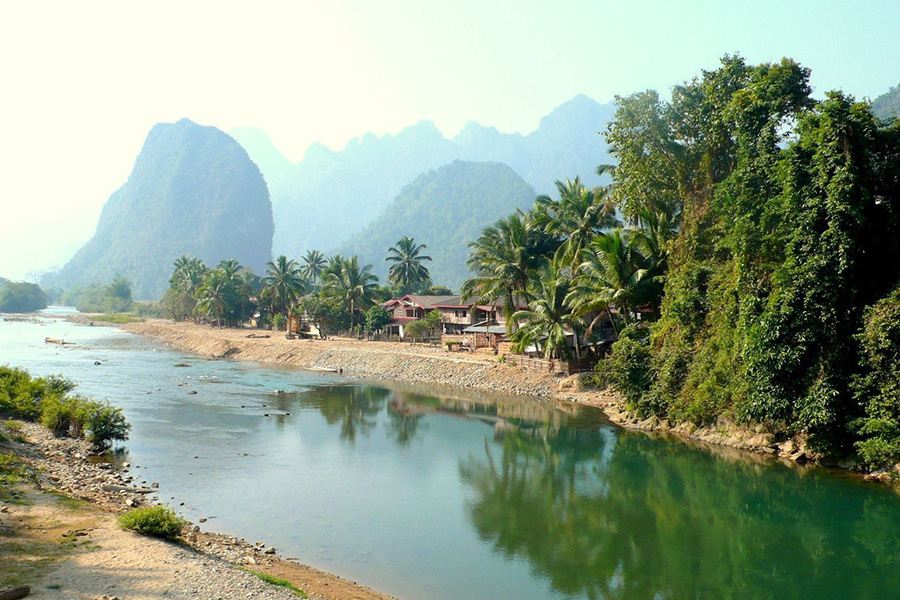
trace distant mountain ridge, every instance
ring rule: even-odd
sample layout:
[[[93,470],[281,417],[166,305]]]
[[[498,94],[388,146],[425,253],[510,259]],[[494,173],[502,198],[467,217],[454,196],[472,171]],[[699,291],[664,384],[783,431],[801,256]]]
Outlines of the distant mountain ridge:
[[[542,119],[539,127],[528,135],[502,133],[493,128],[470,123],[453,139],[448,139],[429,121],[422,121],[394,135],[376,136],[370,133],[350,141],[342,150],[333,151],[321,144],[313,144],[300,162],[293,165],[272,153],[277,151],[263,131],[244,128],[231,132],[260,166],[270,186],[276,226],[273,243],[274,253],[299,258],[308,248],[331,252],[380,216],[405,185],[421,174],[458,160],[478,162],[496,162],[508,165],[539,193],[551,193],[555,180],[579,176],[589,185],[599,184],[600,179],[595,173],[596,166],[610,161],[605,140],[600,134],[615,111],[612,104],[600,104],[584,95],[579,95],[558,107]]]
[[[174,123],[159,123],[151,129],[126,183],[110,197],[104,206],[94,235],[59,272],[46,275],[43,283],[65,287],[109,281],[116,274],[127,276],[133,281],[133,294],[136,299],[158,299],[167,287],[174,259],[183,254],[196,256],[213,265],[226,258],[233,258],[260,273],[271,258],[273,228],[272,209],[267,187],[259,169],[239,143],[217,128],[199,125],[186,118]]]
[[[477,239],[483,228],[518,209],[528,209],[533,203],[536,191],[507,165],[493,162],[454,161],[435,170],[423,173],[401,191],[380,217],[339,247],[338,251],[345,255],[359,255],[361,262],[373,264],[377,275],[385,282],[388,268],[387,251],[403,236],[412,236],[417,244],[426,244],[427,248],[423,253],[432,257],[433,261],[422,263],[429,269],[433,283],[447,286],[458,291],[467,274],[468,243]]]

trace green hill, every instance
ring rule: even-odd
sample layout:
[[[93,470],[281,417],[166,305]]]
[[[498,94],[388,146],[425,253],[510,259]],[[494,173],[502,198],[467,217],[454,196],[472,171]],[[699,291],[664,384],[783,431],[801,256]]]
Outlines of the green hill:
[[[266,184],[258,168],[239,144],[224,132],[183,119],[175,123],[156,124],[149,133],[127,182],[109,198],[102,211],[95,234],[59,272],[46,275],[43,284],[64,287],[110,281],[118,273],[131,279],[135,299],[158,299],[167,287],[173,261],[182,254],[197,256],[212,265],[225,258],[232,258],[260,273],[271,258],[273,223],[271,205]]]
[[[387,275],[386,251],[404,236],[413,237],[417,243],[424,243],[433,261],[425,263],[430,270],[433,282],[457,290],[467,276],[468,243],[476,239],[486,226],[518,209],[527,209],[534,203],[535,191],[508,166],[499,163],[455,161],[438,169],[422,174],[402,190],[380,217],[340,247],[338,251],[346,255],[359,254],[361,263],[372,263],[383,281]]]
[[[872,103],[872,110],[875,115],[883,120],[892,117],[900,117],[900,85],[891,88],[888,92],[887,92],[875,99]]]

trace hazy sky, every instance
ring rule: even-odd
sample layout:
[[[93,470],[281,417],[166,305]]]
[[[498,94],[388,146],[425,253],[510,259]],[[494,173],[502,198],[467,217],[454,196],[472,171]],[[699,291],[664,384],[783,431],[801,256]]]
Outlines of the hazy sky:
[[[415,0],[291,2],[97,2],[0,2],[0,120],[0,276],[22,278],[30,271],[64,263],[91,235],[105,199],[125,181],[151,125],[184,117],[217,127],[256,126],[263,128],[286,155],[296,162],[314,140],[338,149],[363,132],[393,133],[422,119],[430,119],[450,137],[471,120],[509,132],[530,132],[551,109],[581,92],[603,103],[615,96],[649,88],[664,90],[716,64],[722,54],[739,52],[753,63],[791,56],[812,69],[816,92],[840,88],[861,97],[875,97],[900,82],[900,2],[832,0],[576,1]]]

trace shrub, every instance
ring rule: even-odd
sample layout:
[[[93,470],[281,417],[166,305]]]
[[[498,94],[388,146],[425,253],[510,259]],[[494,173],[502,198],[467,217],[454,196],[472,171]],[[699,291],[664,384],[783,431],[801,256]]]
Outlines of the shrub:
[[[610,357],[602,361],[595,367],[591,382],[601,387],[612,386],[623,396],[630,408],[639,408],[644,393],[649,390],[652,383],[651,360],[651,351],[644,332],[631,325],[622,332],[619,339],[613,344]]]
[[[57,435],[78,437],[82,434],[83,428],[79,406],[79,398],[59,397],[61,396],[53,395],[43,399],[40,422]]]
[[[121,409],[108,403],[84,399],[79,408],[80,423],[87,432],[87,438],[96,446],[100,448],[107,448],[115,441],[123,441],[128,439],[130,425],[126,421]]]
[[[141,534],[168,540],[176,540],[186,522],[173,511],[163,506],[153,506],[151,507],[143,507],[132,510],[120,516],[117,523],[124,529],[134,531]]]

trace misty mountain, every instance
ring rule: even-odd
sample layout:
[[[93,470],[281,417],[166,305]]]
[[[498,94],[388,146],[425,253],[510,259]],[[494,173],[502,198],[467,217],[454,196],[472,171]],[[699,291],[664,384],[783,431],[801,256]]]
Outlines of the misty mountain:
[[[394,135],[376,136],[370,133],[350,141],[342,150],[333,151],[321,144],[313,144],[299,163],[291,165],[275,148],[261,130],[240,129],[233,133],[260,167],[270,185],[276,226],[273,245],[275,253],[298,258],[307,248],[331,252],[382,214],[403,186],[420,174],[457,160],[504,163],[508,165],[539,193],[552,193],[555,180],[581,176],[588,186],[601,183],[595,172],[596,166],[609,161],[605,140],[598,132],[603,131],[614,112],[613,104],[602,105],[581,94],[558,107],[542,119],[538,128],[527,135],[502,133],[493,128],[470,123],[453,139],[447,139],[430,121],[423,121]]]
[[[418,244],[426,243],[427,249],[422,253],[432,257],[433,261],[424,263],[430,271],[433,283],[457,290],[468,275],[466,265],[469,250],[467,244],[477,238],[485,227],[518,209],[530,209],[535,197],[535,190],[508,166],[500,163],[455,161],[450,164],[422,174],[404,188],[386,208],[382,215],[337,249],[346,256],[357,254],[362,264],[373,263],[377,275],[385,282],[389,265],[385,261],[388,249],[404,236],[413,237]]]
[[[272,210],[268,190],[260,171],[240,144],[217,128],[199,125],[186,118],[174,123],[158,123],[150,131],[127,182],[108,199],[103,209],[94,235],[59,272],[46,275],[43,283],[65,287],[108,281],[118,273],[133,281],[133,294],[136,299],[158,299],[167,287],[174,260],[182,254],[196,256],[213,265],[226,258],[232,258],[260,273],[270,259],[273,230]]]
[[[891,117],[896,117],[900,118],[900,84],[897,86],[893,87],[887,92],[876,98],[872,103],[872,110],[875,115],[882,119],[887,119]]]

